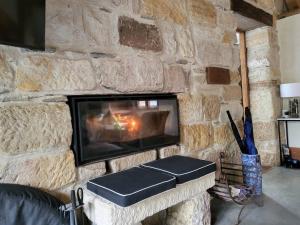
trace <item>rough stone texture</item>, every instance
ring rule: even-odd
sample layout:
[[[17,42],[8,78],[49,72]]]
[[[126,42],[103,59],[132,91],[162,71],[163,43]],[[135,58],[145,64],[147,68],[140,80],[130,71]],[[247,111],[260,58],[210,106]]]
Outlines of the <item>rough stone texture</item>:
[[[183,92],[185,91],[187,87],[186,74],[182,67],[178,65],[172,65],[170,66],[164,66],[164,91],[167,92],[174,93]]]
[[[86,180],[92,179],[93,178],[98,177],[105,174],[106,173],[106,169],[105,162],[97,162],[99,163],[94,163],[89,165],[81,166],[77,168],[77,179],[81,181]]]
[[[207,196],[206,191],[215,184],[215,173],[211,173],[207,175],[195,180],[179,185],[175,188],[153,196],[127,207],[120,207],[86,190],[84,199],[85,203],[84,211],[88,218],[96,225],[129,225],[138,223],[146,218],[155,214],[156,213],[182,202],[193,199],[195,196],[199,196],[197,199],[202,201],[201,196]],[[201,213],[198,212],[201,208],[199,203],[199,207],[195,212],[194,217],[198,217],[200,221],[207,222],[205,221],[210,220],[208,212],[209,210],[209,201],[205,201],[208,203],[204,205],[205,210]],[[186,206],[182,206],[182,211],[189,212],[193,209],[188,202]],[[184,217],[187,218],[185,225],[196,225],[191,220],[190,222],[191,217]],[[201,225],[201,223],[197,223],[197,225]],[[203,224],[209,224],[208,222]]]
[[[4,92],[7,92],[13,89],[13,80],[14,78],[12,70],[10,64],[9,66],[9,61],[7,58],[6,54],[0,49],[0,94]]]
[[[158,156],[160,159],[165,158],[176,155],[179,155],[181,151],[181,150],[180,146],[174,145],[166,147],[163,148],[160,148],[158,152]]]
[[[111,171],[112,172],[116,172],[130,168],[138,165],[152,161],[157,159],[157,154],[156,150],[152,150],[150,151],[144,152],[120,158],[114,159],[109,161],[109,167]]]
[[[200,67],[193,67],[191,70],[189,80],[190,93],[193,95],[199,95],[201,88],[202,90],[203,85],[207,84],[206,75],[205,69]]]
[[[4,159],[0,160],[0,180],[3,178],[6,168],[8,164],[7,160],[6,159],[2,160]]]
[[[214,143],[217,144],[221,145],[226,146],[231,143],[234,139],[233,133],[230,126],[227,124],[220,124],[222,125],[215,126],[214,129]]]
[[[228,32],[230,32],[233,39],[231,43],[230,41],[229,43],[234,44],[234,40],[236,39],[236,35],[233,35],[235,30],[237,29],[237,21],[235,17],[233,12],[229,10],[226,10],[218,9],[217,18],[218,27],[225,29],[225,33]]]
[[[225,31],[223,37],[222,42],[225,44],[234,44],[236,41],[236,33],[231,31]]]
[[[276,69],[269,67],[261,67],[263,68],[258,68],[251,70],[249,70],[248,77],[249,77],[249,81],[251,84],[265,82],[276,80],[279,80],[280,78],[280,71],[279,71]]]
[[[32,186],[45,189],[52,190],[63,186],[74,181],[75,181],[75,170],[74,155],[70,150],[64,153],[46,154],[41,156],[37,156],[30,158],[24,159],[22,158],[9,161],[8,165],[3,176],[0,180],[1,183],[14,183]]]
[[[56,92],[54,91],[90,90],[95,88],[95,80],[93,71],[90,63],[86,60],[73,60],[61,59],[35,55],[37,56],[31,56],[25,57],[20,59],[16,71],[16,88],[21,91],[43,91]]]
[[[186,201],[168,209],[168,212],[166,225],[210,225],[211,223],[210,200],[210,195],[206,192],[202,193],[202,194],[195,197],[190,200]]]
[[[235,102],[231,102],[233,103],[223,104],[221,105],[220,114],[220,119],[219,117],[220,122],[227,122],[229,121],[228,118],[226,111],[228,110],[231,113],[233,120],[239,120],[243,117],[244,111],[242,106],[241,103]]]
[[[50,0],[46,2],[47,11],[46,9],[46,46],[52,48],[57,48],[63,50],[69,50],[85,52],[94,51],[106,52],[113,51],[113,46],[116,42],[113,33],[111,18],[111,8],[113,3],[109,4],[109,0],[105,5],[105,1],[76,1],[68,0],[64,1],[54,0]]]
[[[196,124],[202,121],[203,121],[203,105],[202,96],[195,96],[184,94],[182,94],[178,96],[179,102],[180,122],[182,124],[187,124],[185,125],[192,124]]]
[[[261,159],[263,167],[264,166],[277,166],[281,163],[280,162],[279,154],[276,152],[280,152],[279,151],[278,147],[277,149],[268,149],[273,151],[271,153],[270,151],[266,152],[262,151],[258,149]]]
[[[140,23],[137,21],[128,17],[119,17],[119,22],[118,26],[119,32],[119,38],[120,44],[135,48],[146,50],[151,50],[157,52],[162,51],[163,45],[162,47],[162,42],[160,33],[158,29],[155,25]]]
[[[228,102],[229,101],[240,101],[241,99],[242,93],[241,86],[237,85],[231,85],[229,86],[224,86],[223,91],[223,96],[222,96],[224,101]]]
[[[185,125],[181,126],[181,140],[182,144],[186,146],[190,151],[193,151],[202,149],[206,148],[210,146],[213,140],[213,130],[211,126],[212,125],[202,124],[199,124],[195,125]]]
[[[231,84],[239,84],[241,81],[241,76],[239,72],[240,71],[230,71],[230,76]]]
[[[192,18],[195,22],[203,25],[216,26],[217,22],[217,13],[216,9],[210,1],[206,0],[188,0],[188,10],[191,12]]]
[[[248,48],[247,55],[247,62],[248,66],[252,71],[254,68],[267,67],[273,67],[275,68],[279,66],[279,59],[278,48],[267,46],[261,46],[263,47]]]
[[[163,67],[161,63],[157,58],[136,57],[132,57],[127,59],[122,60],[114,59],[94,59],[93,63],[96,69],[101,85],[107,88],[122,92],[138,92],[159,91],[163,89],[163,85],[164,80],[163,75]]]
[[[164,225],[166,218],[166,210],[164,210],[162,211],[157,213],[150,217],[149,217],[142,221],[142,225]]]
[[[203,99],[203,109],[204,119],[208,121],[210,120],[214,120],[218,119],[218,117],[220,113],[220,98],[217,96],[204,96]]]
[[[209,41],[210,40],[202,41],[204,40],[198,41],[196,40],[197,55],[199,63],[203,66],[216,65],[217,65],[221,67],[233,67],[234,57],[234,52],[232,47],[227,45],[228,44],[221,44],[217,42]]]
[[[76,30],[73,18],[73,8],[70,0],[63,1],[57,0],[47,0],[46,3],[46,36],[45,34],[46,42],[47,47],[55,47],[66,49],[71,48],[73,44],[74,40],[74,34]],[[83,43],[80,44],[83,45]]]
[[[267,121],[269,120],[274,121],[279,116],[280,110],[280,104],[279,93],[277,89],[273,88],[266,88],[263,87],[256,90],[254,90],[250,91],[250,98],[253,121]]]
[[[176,40],[177,44],[177,53],[179,57],[181,57],[192,58],[194,55],[194,45],[192,39],[192,35],[190,30],[186,28],[177,27],[175,35]]]
[[[143,17],[151,18],[155,18],[170,21],[180,25],[186,25],[187,23],[187,14],[185,6],[185,2],[181,0],[143,0],[142,3],[141,9],[141,13]]]
[[[275,121],[273,122],[255,122],[253,123],[254,131],[254,136],[255,140],[274,140],[278,135],[277,127],[277,123]]]
[[[0,105],[0,153],[12,155],[31,152],[50,150],[54,148],[68,147],[71,143],[72,131],[70,114],[68,106],[64,103],[4,103]]]
[[[248,49],[248,54],[247,52],[249,70],[250,92],[250,99],[253,123],[254,125],[254,134],[258,151],[261,156],[262,165],[269,166],[279,165],[278,133],[276,123],[276,118],[280,115],[281,107],[278,85],[280,78],[279,58],[277,40],[277,33],[271,28],[265,27],[246,32],[246,38]]]
[[[275,34],[273,30],[268,27],[264,27],[256,29],[247,32],[246,39],[248,49],[249,48],[251,48],[265,45],[266,46],[272,46],[275,44],[277,44],[277,34]]]
[[[83,21],[82,21],[86,39],[87,39],[88,47],[89,51],[105,52],[109,52],[113,51],[112,48],[113,42],[114,40],[112,34],[114,30],[112,21],[111,14],[107,10],[99,8],[94,4],[86,4],[83,8]]]

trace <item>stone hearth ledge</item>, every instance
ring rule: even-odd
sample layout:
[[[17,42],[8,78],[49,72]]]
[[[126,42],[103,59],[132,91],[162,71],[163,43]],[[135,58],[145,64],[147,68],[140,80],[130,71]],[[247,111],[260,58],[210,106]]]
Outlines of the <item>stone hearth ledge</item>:
[[[127,207],[121,207],[89,191],[85,187],[84,198],[84,211],[88,218],[92,221],[93,225],[137,225],[146,218],[166,209],[181,203],[185,203],[199,197],[207,194],[206,190],[215,185],[215,171],[202,177],[179,185],[175,188],[153,196]],[[193,219],[187,218],[185,219],[189,221],[183,221],[177,224],[192,225],[204,225],[203,219],[199,219],[196,223]],[[190,210],[195,210],[196,217],[200,217],[202,213],[199,208]],[[187,210],[183,207],[177,207],[178,210]],[[182,204],[186,206],[190,204]],[[177,215],[181,215],[179,211]],[[183,218],[179,218],[177,219],[182,220]],[[174,211],[175,207],[171,210]],[[208,223],[204,224],[208,225]]]

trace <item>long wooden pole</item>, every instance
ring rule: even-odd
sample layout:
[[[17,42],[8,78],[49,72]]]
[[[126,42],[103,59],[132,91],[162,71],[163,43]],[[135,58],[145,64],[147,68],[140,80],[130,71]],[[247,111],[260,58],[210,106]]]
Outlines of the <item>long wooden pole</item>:
[[[243,107],[250,107],[250,103],[249,84],[248,74],[247,59],[247,54],[246,43],[245,32],[239,32],[240,46],[240,52],[241,70],[242,89],[243,101]]]

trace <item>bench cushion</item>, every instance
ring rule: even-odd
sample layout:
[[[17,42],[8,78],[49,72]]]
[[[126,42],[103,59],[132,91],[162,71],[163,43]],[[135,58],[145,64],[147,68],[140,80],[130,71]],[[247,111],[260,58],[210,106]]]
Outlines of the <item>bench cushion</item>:
[[[195,179],[199,178],[205,175],[216,171],[216,164],[213,162],[201,160],[189,157],[181,156],[174,156],[163,159],[162,159],[155,161],[150,162],[142,165],[142,167],[165,173],[176,177],[176,180],[178,184],[179,184]]]
[[[144,199],[157,194],[176,187],[176,178],[167,174],[160,173],[160,172],[143,168],[134,167],[130,169],[120,172],[108,175],[101,177],[88,181],[87,185],[87,189],[102,197],[123,207],[131,205]]]

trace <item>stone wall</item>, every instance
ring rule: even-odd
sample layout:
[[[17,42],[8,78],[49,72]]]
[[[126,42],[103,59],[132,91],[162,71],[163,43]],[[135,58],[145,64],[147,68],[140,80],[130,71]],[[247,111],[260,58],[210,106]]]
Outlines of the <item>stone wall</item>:
[[[280,72],[279,63],[279,50],[276,30],[269,27],[262,27],[246,33],[246,38],[248,54],[249,81],[250,83],[250,97],[251,107],[254,125],[254,134],[257,147],[262,159],[262,164],[268,166],[278,165],[280,160],[279,155],[279,150],[277,126],[276,120],[280,116],[281,102],[279,95]]]
[[[236,45],[236,22],[230,9],[229,1],[189,0],[113,0],[109,1],[47,0],[46,21],[46,52],[40,52],[5,46],[0,46],[0,75],[0,182],[18,183],[35,186],[56,193],[62,193],[90,178],[104,174],[108,171],[116,172],[152,160],[176,154],[186,154],[205,159],[216,160],[220,151],[225,151],[235,156],[237,148],[227,121],[226,110],[230,110],[236,121],[241,121],[242,115],[240,79],[238,70],[239,64],[239,49]],[[156,93],[170,92],[178,93],[180,112],[181,145],[164,148],[109,161],[106,167],[104,161],[78,168],[74,167],[74,157],[70,149],[72,132],[70,113],[65,96],[73,94]],[[229,68],[231,76],[231,85],[208,85],[206,81],[205,69],[208,65]]]

